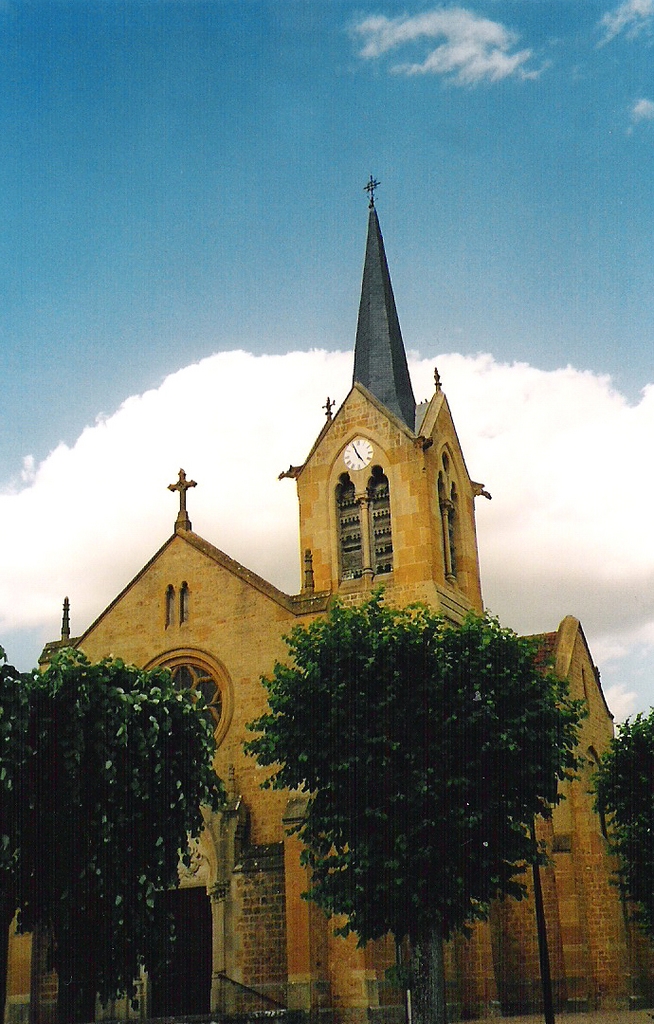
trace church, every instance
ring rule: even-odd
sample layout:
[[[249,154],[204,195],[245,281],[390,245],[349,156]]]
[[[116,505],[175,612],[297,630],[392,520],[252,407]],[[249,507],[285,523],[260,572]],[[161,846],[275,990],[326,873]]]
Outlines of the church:
[[[287,595],[193,531],[189,512],[195,484],[182,470],[170,486],[179,509],[172,534],[79,638],[71,638],[65,613],[61,639],[45,646],[43,664],[59,646],[76,646],[94,661],[111,655],[145,668],[167,666],[180,686],[200,689],[213,717],[217,744],[216,769],[227,786],[228,802],[223,812],[205,815],[205,826],[188,868],[180,868],[180,888],[168,894],[179,932],[174,969],[161,976],[141,977],[137,1010],[123,1002],[97,1009],[97,1019],[134,1019],[283,1009],[303,1010],[337,1024],[404,1021],[404,995],[388,981],[386,971],[395,961],[395,945],[389,938],[358,949],[354,940],[334,936],[334,924],[301,897],[308,885],[297,838],[287,830],[304,812],[299,795],[260,789],[261,771],[243,749],[247,724],[265,712],[266,698],[260,679],[287,655],[283,635],[325,613],[334,598],[356,604],[382,583],[388,603],[398,606],[421,600],[456,624],[471,610],[483,612],[474,503],[491,496],[469,476],[448,402],[436,371],[431,401],[416,406],[372,188],[370,207],[351,390],[337,411],[327,399],[325,424],[302,466],[290,466],[281,476],[294,480],[298,490],[302,587],[298,594]],[[543,652],[589,710],[579,736],[585,766],[548,822],[537,824],[549,857],[541,876],[555,1006],[562,1011],[651,1006],[652,960],[648,944],[634,929],[611,877],[615,867],[607,845],[605,823],[594,808],[590,784],[592,768],[614,734],[612,720],[580,622],[568,615],[555,631],[540,636]],[[539,956],[533,899],[494,903],[488,920],[446,946],[447,996],[450,1020],[533,1012],[541,1007]],[[11,1024],[47,1024],[53,1019],[57,981],[48,970],[41,938],[11,935],[6,1020]]]

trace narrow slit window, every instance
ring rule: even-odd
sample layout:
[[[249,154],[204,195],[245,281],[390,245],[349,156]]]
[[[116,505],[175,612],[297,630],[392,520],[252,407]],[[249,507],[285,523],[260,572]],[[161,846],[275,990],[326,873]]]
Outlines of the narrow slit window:
[[[354,485],[350,479],[349,474],[343,473],[340,478],[336,490],[336,502],[338,522],[341,579],[346,580],[360,577],[362,573],[362,548],[360,508],[356,498]]]
[[[458,513],[458,498],[456,490],[456,486],[452,484],[451,490],[448,520],[448,540],[450,551],[450,555],[451,575],[457,577],[457,541],[458,523],[457,519]]]
[[[600,829],[602,836],[606,839],[608,839],[607,823],[606,818],[606,812],[604,804],[598,800],[595,806],[599,821]],[[588,748],[588,761],[596,772],[600,765],[600,759],[595,749],[592,746]]]
[[[165,625],[167,629],[174,622],[175,597],[175,592],[172,584],[167,587],[165,597]]]
[[[179,618],[180,624],[187,622],[189,617],[189,590],[187,582],[184,581],[181,586],[179,598]]]
[[[445,579],[450,583],[455,583],[457,575],[458,533],[459,529],[458,518],[458,496],[455,483],[449,483],[448,472],[450,462],[444,451],[442,458],[442,469],[438,477],[438,495],[441,520],[442,543]]]

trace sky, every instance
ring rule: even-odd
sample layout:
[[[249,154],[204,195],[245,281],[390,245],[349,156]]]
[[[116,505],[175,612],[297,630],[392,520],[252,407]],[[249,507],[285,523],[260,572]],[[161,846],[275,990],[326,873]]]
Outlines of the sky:
[[[654,570],[652,444],[654,436],[654,61],[654,0],[478,0],[453,4],[319,0],[65,0],[0,0],[0,641],[19,668],[34,666],[43,642],[58,635],[63,596],[70,596],[73,633],[82,631],[171,533],[176,509],[167,488],[181,466],[199,483],[188,499],[195,530],[287,591],[298,588],[297,509],[292,480],[277,481],[280,470],[302,462],[322,424],[327,394],[341,403],[349,389],[367,216],[365,184],[371,173],[380,181],[377,204],[417,398],[429,397],[437,364],[471,472],[494,496],[477,509],[484,598],[504,624],[522,632],[551,631],[568,612],[581,619],[616,719],[654,704]]]

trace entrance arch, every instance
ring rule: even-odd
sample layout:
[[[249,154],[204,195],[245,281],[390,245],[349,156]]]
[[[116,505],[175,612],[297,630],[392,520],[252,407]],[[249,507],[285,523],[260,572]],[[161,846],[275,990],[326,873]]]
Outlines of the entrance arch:
[[[176,940],[165,945],[170,964],[159,972],[151,973],[149,979],[150,1007],[149,1014],[153,1018],[189,1015],[208,1015],[211,1010],[212,956],[212,923],[211,902],[204,885],[169,890],[164,897],[168,911],[174,919]]]

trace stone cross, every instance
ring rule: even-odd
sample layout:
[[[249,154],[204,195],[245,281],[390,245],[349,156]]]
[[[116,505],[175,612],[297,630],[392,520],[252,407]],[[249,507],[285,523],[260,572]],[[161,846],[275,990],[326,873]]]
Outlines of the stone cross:
[[[167,485],[169,490],[179,492],[180,507],[175,524],[175,529],[192,530],[192,525],[187,513],[186,502],[186,493],[188,489],[197,486],[195,480],[187,480],[186,475],[184,470],[180,468],[178,476],[178,481],[174,484]]]

